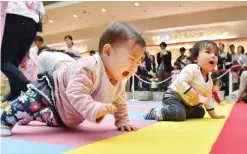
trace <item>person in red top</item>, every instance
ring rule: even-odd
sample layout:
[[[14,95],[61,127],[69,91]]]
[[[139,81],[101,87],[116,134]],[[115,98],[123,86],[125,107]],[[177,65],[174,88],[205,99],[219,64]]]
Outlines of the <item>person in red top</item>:
[[[220,90],[222,86],[222,81],[218,79],[217,79],[213,80],[213,82],[212,95],[215,101],[219,104],[221,103],[221,100],[218,94],[218,93]]]

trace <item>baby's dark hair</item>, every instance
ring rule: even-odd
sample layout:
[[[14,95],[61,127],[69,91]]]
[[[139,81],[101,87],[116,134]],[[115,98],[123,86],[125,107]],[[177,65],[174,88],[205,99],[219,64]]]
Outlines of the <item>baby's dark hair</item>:
[[[142,37],[136,30],[135,28],[127,24],[119,22],[120,21],[112,21],[107,25],[105,29],[101,35],[99,43],[99,53],[101,54],[103,50],[103,48],[105,44],[109,44],[113,46],[117,44],[125,42],[129,40],[130,39],[135,39],[135,41],[134,45],[138,44],[139,45],[142,47],[145,47],[146,45],[145,41]]]
[[[213,81],[213,85],[217,85],[222,86],[222,81],[219,79],[214,79]]]
[[[201,40],[203,41],[199,41],[195,43],[192,49],[191,53],[191,57],[192,63],[195,63],[195,60],[198,56],[200,51],[204,48],[215,47],[217,51],[217,53],[219,49],[217,45],[214,41],[208,40]]]

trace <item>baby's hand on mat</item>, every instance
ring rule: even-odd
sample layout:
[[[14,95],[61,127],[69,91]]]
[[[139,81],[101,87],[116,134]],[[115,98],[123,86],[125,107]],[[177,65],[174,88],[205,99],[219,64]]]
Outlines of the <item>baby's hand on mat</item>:
[[[103,106],[99,109],[99,110],[97,114],[97,119],[101,117],[103,117],[108,114],[114,114],[117,110],[115,106],[111,104],[107,104]]]
[[[225,119],[225,115],[221,115],[216,114],[210,118],[217,119]]]
[[[121,126],[123,127],[119,127],[118,130],[121,131],[129,131],[127,132],[133,131],[137,131],[138,129],[138,128],[131,126]]]
[[[224,119],[226,117],[224,115],[214,114],[210,116],[212,117],[210,118],[217,119]]]
[[[220,115],[218,114],[213,110],[209,111],[208,112],[211,118],[216,119],[223,119],[226,117],[224,115]]]

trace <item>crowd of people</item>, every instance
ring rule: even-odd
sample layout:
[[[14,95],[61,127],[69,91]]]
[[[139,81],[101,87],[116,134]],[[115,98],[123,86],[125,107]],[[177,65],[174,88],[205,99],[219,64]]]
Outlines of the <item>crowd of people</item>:
[[[189,55],[185,55],[186,50],[183,46],[179,49],[180,55],[175,61],[173,65],[171,64],[172,60],[172,55],[170,51],[166,50],[167,45],[164,41],[160,45],[161,51],[157,53],[157,56],[149,55],[148,51],[145,52],[145,57],[142,62],[138,69],[137,74],[140,78],[135,77],[135,91],[166,91],[169,86],[176,78],[177,74],[187,65],[192,63],[191,58],[191,49],[189,49]],[[247,65],[247,55],[243,46],[238,46],[236,52],[235,45],[231,44],[229,47],[229,51],[225,51],[225,46],[222,42],[218,44],[219,50],[217,67],[215,68],[215,72],[212,73],[212,78],[216,78],[224,73],[224,74],[220,80],[222,81],[222,85],[220,90],[225,91],[225,96],[229,96],[229,73],[231,72],[226,73],[227,69],[232,68],[231,73],[232,73],[232,87],[233,91],[239,89],[240,77],[243,70],[237,66],[242,65]],[[159,80],[160,81],[166,80],[169,76],[173,76],[166,82],[158,84]]]

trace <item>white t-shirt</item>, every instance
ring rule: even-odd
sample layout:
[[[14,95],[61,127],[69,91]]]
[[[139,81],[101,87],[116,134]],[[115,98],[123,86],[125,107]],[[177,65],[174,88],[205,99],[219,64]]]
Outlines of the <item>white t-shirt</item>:
[[[241,54],[239,57],[238,61],[240,65],[247,67],[247,55]]]
[[[34,64],[38,66],[38,53],[37,55],[38,51],[38,47],[36,46],[32,47],[29,51],[29,56],[31,60]]]
[[[178,75],[174,81],[170,86],[171,89],[179,93],[180,96],[189,104],[190,104],[190,98],[186,95],[186,91],[191,87],[199,93],[199,102],[205,102],[206,99],[207,104],[204,105],[207,110],[210,109],[214,108],[214,104],[212,102],[212,87],[213,83],[211,77],[211,73],[208,74],[208,81],[206,82],[203,77],[201,72],[201,68],[196,64],[188,64],[190,65],[186,65]]]
[[[80,56],[80,52],[77,48],[73,47],[72,48],[64,47],[66,48],[62,48],[67,52],[72,53],[76,55],[76,56]]]
[[[61,66],[64,64],[71,62],[74,62],[75,60],[73,58],[68,55],[64,53],[56,52],[43,51],[38,57],[38,65],[40,72],[55,70],[56,70]]]
[[[180,70],[178,69],[176,70],[174,70],[170,73],[172,73],[172,78],[171,82],[175,81],[175,80],[180,72]]]
[[[44,7],[42,2],[40,1],[9,1],[8,4],[8,8],[7,6],[6,13],[9,14],[14,14],[19,15],[33,19],[37,24],[38,22],[40,17],[38,16],[43,16],[45,13]]]
[[[236,54],[231,54],[232,60],[232,64],[236,63],[237,61],[238,63],[238,55]]]

